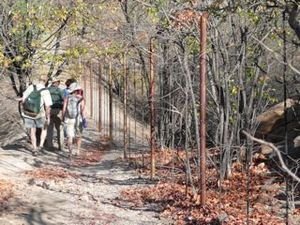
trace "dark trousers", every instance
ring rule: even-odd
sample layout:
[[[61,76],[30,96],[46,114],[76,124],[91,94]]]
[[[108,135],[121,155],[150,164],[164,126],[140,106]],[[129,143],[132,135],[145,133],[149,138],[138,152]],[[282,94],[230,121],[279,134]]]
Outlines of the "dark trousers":
[[[47,139],[46,141],[47,147],[52,148],[53,146],[54,127],[55,127],[57,135],[58,148],[59,150],[63,150],[64,144],[64,138],[63,127],[61,117],[61,110],[59,109],[51,109],[50,116],[50,123],[48,127],[47,134]]]

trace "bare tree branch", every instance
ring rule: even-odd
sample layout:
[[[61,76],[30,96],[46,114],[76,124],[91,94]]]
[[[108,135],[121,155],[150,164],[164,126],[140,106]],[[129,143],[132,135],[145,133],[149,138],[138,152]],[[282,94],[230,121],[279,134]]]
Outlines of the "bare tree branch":
[[[277,155],[279,159],[280,164],[283,170],[284,171],[295,180],[298,182],[300,182],[300,178],[293,173],[286,165],[282,157],[280,150],[273,144],[260,139],[254,137],[245,131],[242,131],[242,133],[246,135],[246,136],[252,140],[264,145],[265,145],[273,149]]]
[[[265,48],[265,49],[274,54],[275,59],[280,63],[283,64],[285,63],[281,60],[281,55],[273,50],[260,40],[259,41],[256,37],[252,36],[250,37],[252,38]],[[289,68],[293,70],[296,73],[300,75],[300,71],[295,68],[292,64],[288,62],[287,64]]]

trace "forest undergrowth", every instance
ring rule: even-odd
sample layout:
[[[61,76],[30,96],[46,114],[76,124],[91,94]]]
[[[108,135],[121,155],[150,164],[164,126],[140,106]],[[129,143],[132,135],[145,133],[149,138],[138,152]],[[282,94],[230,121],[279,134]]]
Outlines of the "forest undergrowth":
[[[173,150],[166,150],[156,152],[157,166],[157,177],[159,181],[155,186],[142,188],[124,190],[122,193],[123,200],[131,202],[137,206],[145,205],[154,203],[159,205],[163,216],[170,217],[175,221],[177,225],[190,224],[199,224],[203,225],[222,224],[238,225],[245,224],[262,224],[275,225],[286,224],[285,210],[285,201],[280,199],[284,192],[285,188],[282,174],[274,172],[270,167],[270,161],[258,154],[253,157],[253,161],[248,170],[242,163],[235,162],[233,165],[233,172],[231,177],[227,179],[221,180],[218,172],[214,166],[209,165],[206,172],[207,180],[207,197],[205,206],[201,206],[199,193],[194,191],[190,184],[187,184],[186,179],[184,162],[185,158],[185,151],[179,152],[174,156]],[[131,158],[132,162],[137,166],[140,173],[150,177],[150,156],[143,155]],[[289,210],[289,224],[297,224],[300,213],[300,209],[296,207],[293,210]],[[194,185],[197,186],[197,178],[193,176]]]

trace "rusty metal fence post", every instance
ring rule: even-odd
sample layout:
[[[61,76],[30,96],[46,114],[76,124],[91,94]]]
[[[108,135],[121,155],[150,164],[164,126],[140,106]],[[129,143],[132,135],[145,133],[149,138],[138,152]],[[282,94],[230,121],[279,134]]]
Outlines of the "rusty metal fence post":
[[[107,133],[107,123],[106,125],[107,117],[107,110],[108,110],[106,106],[107,104],[107,98],[105,85],[103,85],[102,93],[103,97],[103,106],[104,104],[103,111],[103,123],[102,130],[104,135],[106,136],[107,135],[106,131]],[[106,81],[107,67],[105,66],[104,65],[103,70],[102,77],[104,81]]]
[[[128,107],[131,103],[129,97],[130,95],[131,97],[130,90],[130,71],[131,73],[128,61],[127,62],[126,76],[126,80],[125,84],[127,100],[126,113],[127,117],[126,115],[127,132],[127,136],[128,154],[129,159],[131,156],[131,132],[130,113],[130,107]]]
[[[84,93],[84,97],[86,100],[87,96],[87,78],[85,73],[83,76]]]
[[[109,67],[109,138],[111,142],[113,139],[113,100],[112,83],[112,64],[110,60]]]
[[[149,71],[150,77],[149,98],[150,118],[150,141],[151,161],[151,179],[153,179],[155,175],[156,171],[155,170],[155,117],[154,98],[154,87],[155,83],[154,74],[154,69],[153,50],[153,38],[150,38],[149,49]]]
[[[98,119],[98,129],[100,133],[102,129],[102,107],[103,109],[102,104],[102,64],[100,61],[99,66],[99,71],[98,88],[98,96],[99,100],[98,98],[99,105],[98,110],[99,110]]]
[[[134,62],[133,73],[133,81],[134,97],[134,144],[137,144],[137,117],[136,106],[137,108],[137,102],[136,85],[136,69],[135,64]]]
[[[200,36],[200,90],[200,133],[200,159],[200,179],[199,183],[200,189],[200,197],[201,205],[204,205],[206,202],[206,107],[207,103],[206,94],[206,62],[207,28],[207,20],[208,14],[203,14],[200,18],[199,24]]]
[[[124,150],[124,158],[127,159],[128,155],[128,150],[127,131],[128,133],[127,126],[127,86],[128,76],[127,59],[125,54],[124,52],[123,59],[123,65],[124,69],[123,73],[124,79],[123,99],[124,110],[123,119],[123,132]]]
[[[93,112],[94,114],[93,109],[94,104],[93,93],[93,81],[92,66],[92,62],[90,61],[89,69],[90,77],[90,115],[92,119],[93,117]]]
[[[144,96],[144,81],[143,76],[141,76],[141,94],[143,98]],[[145,109],[146,108],[142,107],[142,121],[144,124],[145,120]],[[145,129],[143,125],[142,127],[142,138],[146,137],[145,136]],[[142,75],[142,68],[140,68],[140,74]]]

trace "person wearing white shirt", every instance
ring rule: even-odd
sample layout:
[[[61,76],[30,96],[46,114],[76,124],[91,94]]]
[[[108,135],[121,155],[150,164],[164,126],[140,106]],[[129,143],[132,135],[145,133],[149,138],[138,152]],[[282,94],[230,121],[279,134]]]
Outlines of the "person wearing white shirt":
[[[52,105],[52,101],[51,96],[49,90],[45,89],[45,84],[44,86],[45,81],[43,79],[39,79],[37,82],[33,82],[23,93],[22,102],[24,103],[26,99],[34,89],[34,85],[35,85],[37,90],[41,90],[40,95],[41,93],[41,109],[38,115],[34,117],[31,117],[22,113],[22,115],[24,119],[25,128],[31,129],[30,130],[30,135],[31,143],[33,148],[32,151],[33,155],[37,155],[38,151],[43,148],[43,147],[47,133],[47,126],[49,125],[50,121],[50,106]],[[40,141],[38,146],[36,134],[36,129],[41,127]]]

